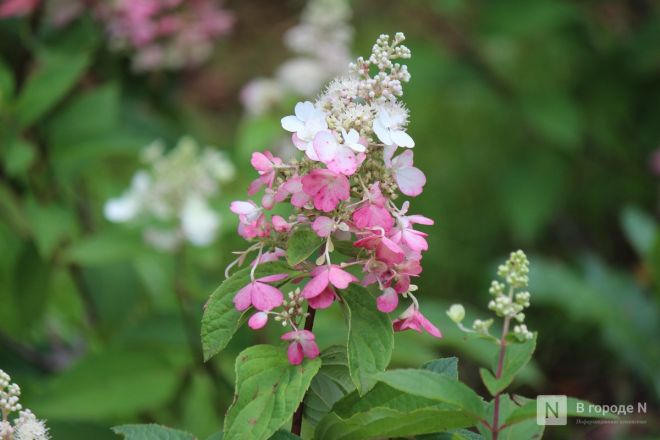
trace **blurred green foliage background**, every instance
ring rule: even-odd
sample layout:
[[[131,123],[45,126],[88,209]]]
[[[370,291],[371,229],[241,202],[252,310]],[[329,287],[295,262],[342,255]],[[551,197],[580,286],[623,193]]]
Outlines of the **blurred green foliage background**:
[[[283,134],[278,119],[290,113],[294,101],[265,116],[246,118],[238,99],[241,87],[255,76],[269,76],[287,55],[281,34],[297,22],[303,1],[236,0],[225,3],[237,19],[232,35],[219,42],[212,61],[201,68],[177,73],[131,74],[127,60],[109,52],[97,27],[86,18],[58,31],[39,26],[39,20],[0,21],[0,365],[23,387],[25,405],[47,420],[55,439],[115,439],[108,427],[120,423],[153,421],[194,432],[202,438],[218,430],[232,395],[234,358],[241,349],[257,341],[276,342],[280,331],[240,332],[224,353],[203,365],[198,338],[202,304],[222,279],[232,251],[245,248],[228,209],[229,200],[242,199],[254,174],[248,163],[250,152],[267,148]],[[546,430],[548,438],[658,438],[660,398],[660,170],[653,170],[650,157],[660,146],[660,5],[648,0],[567,1],[353,0],[354,54],[368,54],[373,40],[381,33],[405,32],[414,57],[408,63],[413,80],[405,88],[417,164],[429,177],[423,195],[412,201],[413,210],[435,219],[418,295],[430,317],[446,335],[441,342],[419,334],[397,334],[394,365],[415,366],[435,357],[459,354],[463,379],[478,386],[477,366],[490,361],[491,349],[463,339],[443,313],[451,302],[462,302],[486,317],[487,289],[495,268],[510,250],[522,247],[531,257],[532,306],[526,323],[540,334],[535,362],[517,386],[528,394],[568,394],[598,403],[649,402],[648,424],[635,426],[569,427]],[[142,242],[139,230],[111,224],[102,215],[103,203],[121,193],[138,167],[140,148],[157,138],[172,146],[184,133],[230,153],[240,172],[214,206],[223,214],[222,236],[209,248],[188,248],[177,256],[157,252]],[[334,309],[317,319],[320,346],[343,340],[343,317]]]

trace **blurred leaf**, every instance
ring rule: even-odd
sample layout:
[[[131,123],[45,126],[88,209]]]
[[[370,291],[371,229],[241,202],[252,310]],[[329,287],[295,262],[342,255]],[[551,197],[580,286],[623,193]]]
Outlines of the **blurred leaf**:
[[[51,258],[54,252],[59,245],[75,233],[77,223],[72,210],[53,204],[48,205],[40,204],[33,199],[27,199],[25,206],[25,211],[29,219],[32,232],[40,254],[45,259]]]
[[[154,424],[136,425],[126,425],[116,426],[111,429],[116,433],[121,434],[125,440],[197,440],[192,434],[166,427]]]
[[[314,427],[326,414],[330,412],[334,404],[349,393],[356,389],[349,374],[346,350],[346,346],[330,346],[321,353],[322,367],[312,381],[310,388],[304,400],[305,408],[304,414],[306,418]]]
[[[205,307],[201,328],[201,336],[205,362],[221,351],[227,345],[242,322],[247,311],[239,312],[233,304],[233,299],[236,293],[250,282],[250,276],[251,268],[245,268],[236,272],[224,281],[211,295]],[[258,266],[255,272],[255,277],[261,277],[281,273],[293,274],[292,269],[282,262],[267,262]]]
[[[166,403],[175,393],[179,380],[178,367],[167,360],[160,352],[143,349],[127,351],[113,350],[87,356],[70,369],[50,379],[40,391],[39,397],[28,404],[40,417],[65,420],[95,420],[101,418],[128,417],[135,413],[155,408]]]
[[[90,54],[86,53],[67,54],[45,53],[40,56],[38,68],[29,77],[26,84],[20,94],[16,106],[16,116],[19,123],[22,127],[30,125],[51,109],[73,86],[86,68],[90,61]]]
[[[511,384],[518,373],[531,359],[536,346],[536,334],[533,339],[521,343],[511,342],[507,343],[506,351],[504,356],[502,372],[500,377],[496,378],[488,369],[480,368],[480,375],[489,392],[494,396],[502,391]],[[497,359],[492,370],[497,371]]]
[[[246,439],[263,440],[267,439],[291,417],[302,400],[313,378],[321,367],[321,359],[305,359],[301,365],[291,365],[288,360],[284,348],[266,345],[255,345],[241,352],[236,360],[236,388],[234,401],[227,412],[224,425],[225,440],[242,440]]]
[[[29,222],[21,205],[18,199],[5,185],[0,186],[0,211],[1,217],[6,224],[12,228],[14,232],[25,236],[29,231]]]
[[[65,251],[63,256],[64,260],[68,262],[90,267],[95,266],[100,266],[119,261],[130,260],[137,252],[141,250],[141,242],[136,242],[134,238],[120,233],[113,233],[107,232],[96,235],[83,237],[73,244]]]
[[[189,390],[181,405],[181,414],[182,426],[194,433],[202,438],[216,431],[221,424],[219,414],[216,414],[215,399],[216,401],[216,391],[213,383],[207,374],[195,373],[192,378]]]
[[[84,142],[104,134],[117,134],[112,130],[117,127],[119,110],[119,94],[117,84],[106,84],[87,93],[77,96],[69,104],[56,114],[49,124],[49,137],[54,149],[60,150],[72,148]]]
[[[29,242],[24,248],[19,258],[14,276],[14,289],[15,303],[17,304],[21,317],[20,323],[23,328],[30,329],[36,326],[41,320],[46,309],[49,292],[50,277],[52,272],[50,264],[42,259],[34,246]]]
[[[317,235],[310,227],[297,227],[291,234],[287,242],[287,251],[286,255],[287,261],[292,267],[304,261],[313,254],[313,252],[321,246],[323,239]]]
[[[639,256],[643,258],[649,254],[653,246],[658,233],[658,227],[654,217],[635,207],[629,206],[623,209],[621,216],[621,223],[625,234],[629,242],[633,247]]]
[[[13,73],[9,65],[5,61],[0,58],[0,110],[2,110],[12,98],[14,90],[15,84]]]
[[[389,364],[394,346],[394,339],[391,321],[387,314],[379,312],[375,306],[375,300],[369,291],[362,287],[352,284],[340,293],[343,300],[342,304],[348,328],[347,354],[349,371],[352,379],[360,395],[364,394],[377,383],[376,375],[384,371]]]
[[[237,140],[237,146],[239,154],[238,159],[248,159],[252,152],[262,150],[268,148],[277,138],[286,136],[281,127],[279,120],[266,116],[253,118],[243,119],[238,129]]]
[[[26,174],[29,168],[33,163],[37,156],[36,152],[36,148],[32,143],[21,138],[14,138],[7,144],[4,159],[6,170],[9,175],[13,177],[17,177]]]
[[[525,117],[532,127],[536,129],[545,138],[551,142],[568,149],[574,149],[578,147],[582,131],[582,119],[579,108],[574,101],[567,96],[555,90],[555,93],[546,95],[536,95],[526,96],[522,104]]]
[[[658,305],[643,294],[630,275],[621,273],[608,267],[599,259],[591,255],[582,259],[582,272],[577,271],[562,263],[550,261],[539,256],[532,257],[533,265],[530,275],[530,290],[533,294],[533,302],[542,305],[551,305],[565,312],[567,317],[577,321],[584,325],[596,325],[599,329],[604,342],[634,371],[641,376],[660,393],[660,381],[653,366],[660,365],[660,347],[656,344],[649,344],[660,332]]]

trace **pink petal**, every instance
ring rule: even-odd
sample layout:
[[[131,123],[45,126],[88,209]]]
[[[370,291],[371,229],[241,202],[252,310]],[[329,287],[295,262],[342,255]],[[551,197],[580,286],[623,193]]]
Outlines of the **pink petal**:
[[[301,340],[300,344],[302,347],[303,352],[306,357],[310,359],[313,359],[319,356],[319,350],[318,346],[314,340]]]
[[[302,290],[302,296],[307,299],[312,298],[318,295],[328,286],[329,282],[329,271],[324,270],[312,278]]]
[[[411,215],[407,217],[407,218],[410,223],[426,225],[433,225],[434,221],[431,219],[427,217],[420,215]]]
[[[332,265],[329,271],[329,281],[337,288],[341,289],[345,289],[352,282],[358,281],[358,280],[351,274],[335,265]]]
[[[414,233],[417,231],[409,230],[404,230],[402,233],[402,241],[410,248],[415,251],[424,251],[428,250],[428,244],[425,238],[425,234],[423,235],[420,233]]]
[[[292,340],[296,339],[298,335],[298,331],[289,331],[281,336],[281,339],[284,340]]]
[[[273,164],[269,158],[264,154],[260,152],[254,152],[251,157],[251,165],[258,171],[266,172],[272,169]]]
[[[356,226],[361,229],[370,229],[376,227],[381,227],[387,232],[394,226],[394,220],[387,209],[374,204],[368,203],[355,211],[352,218]]]
[[[327,130],[324,130],[317,133],[313,141],[313,146],[319,160],[327,164],[333,160],[338,151],[339,145],[335,137],[331,131]]]
[[[236,214],[243,215],[247,215],[253,213],[257,208],[254,202],[248,201],[233,201],[230,206],[230,210]]]
[[[267,283],[268,282],[274,282],[282,280],[287,278],[289,274],[282,273],[280,274],[275,274],[262,277],[257,279],[256,281],[261,282]]]
[[[248,322],[249,327],[256,330],[257,329],[263,328],[266,324],[268,319],[268,317],[267,313],[263,312],[257,312],[251,316]]]
[[[406,195],[413,197],[422,193],[424,184],[426,183],[426,178],[422,171],[414,167],[399,168],[395,173],[395,178],[401,192]]]
[[[283,217],[276,215],[275,214],[272,218],[272,223],[275,230],[275,231],[280,232],[288,232],[291,230],[291,226]]]
[[[341,200],[347,200],[350,196],[350,186],[347,178],[341,174],[335,173],[329,170],[319,169],[315,169],[302,178],[303,188],[304,192],[312,196],[315,208],[327,212],[333,211]]]
[[[435,326],[422,315],[421,312],[418,312],[417,317],[417,319],[420,323],[423,328],[430,334],[435,337],[439,338],[443,337],[439,329]]]
[[[253,195],[259,191],[259,190],[263,185],[263,183],[259,177],[252,182],[251,183],[248,189],[248,195]]]
[[[320,237],[328,237],[332,232],[334,225],[334,221],[328,217],[324,216],[319,216],[321,217],[316,218],[312,225],[312,228],[316,234]]]
[[[353,151],[349,147],[340,146],[336,152],[333,160],[327,164],[330,170],[349,176],[355,173],[358,167],[358,161]]]
[[[276,307],[280,306],[283,302],[284,297],[280,290],[272,286],[258,282],[254,282],[254,288],[252,292],[252,303],[257,310],[264,311],[269,311]]]
[[[292,365],[298,365],[302,363],[304,357],[302,345],[298,341],[294,341],[289,345],[288,349],[287,354],[289,361]]]
[[[250,307],[252,303],[252,297],[253,283],[250,283],[238,291],[234,297],[233,302],[237,310],[243,311]]]
[[[397,169],[404,168],[413,166],[413,160],[414,158],[413,151],[409,150],[405,150],[405,151],[392,160],[392,168]]]
[[[389,313],[395,310],[398,304],[398,295],[394,289],[390,288],[386,288],[383,292],[383,294],[377,297],[377,306],[378,310],[385,313]]]
[[[336,297],[335,293],[331,287],[326,287],[320,294],[314,297],[308,299],[308,302],[311,307],[315,309],[325,309],[331,306],[334,301]]]

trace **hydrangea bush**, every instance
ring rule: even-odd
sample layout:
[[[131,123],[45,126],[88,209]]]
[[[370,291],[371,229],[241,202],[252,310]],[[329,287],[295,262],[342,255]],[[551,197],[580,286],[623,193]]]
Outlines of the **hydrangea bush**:
[[[394,347],[394,332],[412,330],[441,339],[441,331],[422,314],[423,294],[412,281],[422,273],[422,254],[428,249],[427,234],[417,228],[434,225],[432,219],[412,212],[409,198],[423,193],[425,174],[413,164],[414,139],[407,133],[409,114],[402,102],[403,84],[410,80],[408,68],[399,62],[412,56],[400,32],[392,38],[381,34],[368,58],[360,58],[349,66],[349,75],[333,80],[315,102],[296,103],[294,114],[281,119],[282,128],[291,133],[291,146],[299,151],[298,156],[286,161],[269,151],[253,153],[251,163],[258,175],[247,190],[251,199],[232,201],[230,208],[239,218],[238,234],[250,243],[226,269],[226,278],[208,300],[202,320],[202,349],[206,360],[223,350],[244,322],[253,330],[263,329],[270,321],[286,328],[278,345],[259,344],[244,349],[236,359],[236,387],[233,403],[227,411],[222,432],[213,437],[228,440],[313,438],[319,440],[381,439],[440,433],[455,439],[539,438],[545,428],[536,421],[537,400],[504,392],[531,359],[538,337],[523,324],[531,296],[527,290],[529,263],[523,251],[514,252],[497,271],[502,280],[491,283],[489,308],[502,321],[500,338],[489,334],[495,319],[476,320],[470,329],[462,325],[466,313],[463,306],[455,304],[446,313],[468,336],[492,341],[494,363],[479,373],[492,398],[485,399],[458,380],[457,358],[432,359],[418,369],[387,369]],[[347,324],[345,344],[324,347],[313,332],[316,313],[338,303]],[[193,439],[190,434],[154,425],[125,425],[114,428],[127,439],[156,438]],[[568,398],[566,414],[592,417],[597,415],[577,411],[579,400]]]

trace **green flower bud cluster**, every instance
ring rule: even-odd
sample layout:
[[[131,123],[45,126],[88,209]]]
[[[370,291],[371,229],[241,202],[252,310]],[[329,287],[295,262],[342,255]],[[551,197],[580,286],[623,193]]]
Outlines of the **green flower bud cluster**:
[[[523,310],[530,306],[530,293],[526,290],[516,291],[528,287],[529,262],[523,251],[519,250],[511,253],[509,259],[498,268],[498,276],[504,281],[493,280],[488,291],[494,298],[488,302],[488,309],[495,312],[496,316],[505,319],[504,329],[508,329],[509,321],[514,319],[517,323],[513,328],[513,334],[518,340],[523,341],[532,339],[533,335],[524,323],[525,317]],[[465,308],[459,304],[453,304],[447,312],[448,317],[464,331],[490,337],[489,330],[493,323],[493,319],[483,320],[475,319],[470,330],[461,324],[465,316]]]

